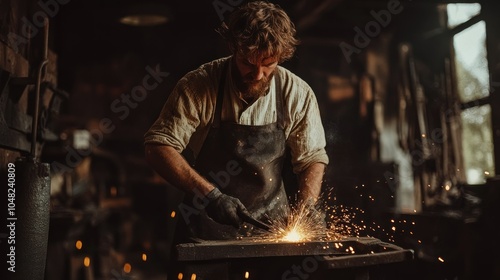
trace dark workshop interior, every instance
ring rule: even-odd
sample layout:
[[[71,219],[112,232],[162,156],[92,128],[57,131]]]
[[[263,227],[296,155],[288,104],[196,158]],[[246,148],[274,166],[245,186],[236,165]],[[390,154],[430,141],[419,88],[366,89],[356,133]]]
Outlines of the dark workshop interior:
[[[408,279],[423,280],[500,279],[500,243],[496,227],[500,222],[500,36],[500,2],[495,0],[463,1],[421,0],[273,0],[284,9],[295,24],[300,42],[294,57],[281,65],[304,79],[313,89],[319,104],[330,163],[326,169],[322,187],[329,204],[359,213],[341,222],[346,226],[363,225],[351,237],[367,237],[382,243],[354,242],[358,263],[354,265],[330,255],[318,261],[310,253],[297,251],[294,258],[279,257],[284,247],[268,251],[258,248],[252,256],[238,256],[240,249],[229,246],[223,251],[215,246],[211,256],[219,254],[230,271],[229,275],[205,279],[268,279],[263,272],[270,267],[284,267],[273,279]],[[81,280],[167,279],[166,270],[183,194],[157,174],[144,159],[144,134],[156,119],[172,89],[183,75],[204,63],[230,54],[227,46],[215,30],[234,8],[246,1],[224,0],[183,1],[179,0],[0,0],[0,171],[3,189],[2,220],[9,226],[8,203],[15,202],[16,228],[4,227],[0,232],[1,255],[8,260],[2,263],[2,279]],[[14,231],[16,240],[15,273],[9,271],[10,242]],[[15,164],[16,201],[8,200],[9,178]],[[286,269],[300,263],[308,274],[294,274]],[[202,258],[193,261],[202,270],[215,261]],[[146,76],[154,83],[136,95]],[[203,279],[200,274],[179,275],[176,279]],[[392,258],[376,250],[395,247]],[[293,183],[294,173],[284,172],[283,179]]]

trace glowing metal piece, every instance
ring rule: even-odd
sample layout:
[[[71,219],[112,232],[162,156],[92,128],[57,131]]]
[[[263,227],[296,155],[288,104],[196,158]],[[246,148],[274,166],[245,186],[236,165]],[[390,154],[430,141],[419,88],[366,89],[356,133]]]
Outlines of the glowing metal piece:
[[[287,233],[286,234],[282,239],[283,241],[296,242],[301,241],[302,239],[302,235],[295,229],[293,229]]]

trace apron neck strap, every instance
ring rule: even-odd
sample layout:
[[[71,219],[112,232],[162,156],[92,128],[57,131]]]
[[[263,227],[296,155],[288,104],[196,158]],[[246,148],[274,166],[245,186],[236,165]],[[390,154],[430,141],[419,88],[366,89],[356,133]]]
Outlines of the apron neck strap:
[[[278,68],[276,68],[274,77],[275,85],[276,110],[277,112],[277,123],[279,127],[279,128],[284,129],[285,125],[285,117],[283,116],[287,115],[284,107],[284,95],[283,91],[281,87],[281,78],[279,77],[280,73]]]
[[[212,125],[215,129],[216,128],[220,126],[222,111],[223,100],[225,87],[225,81],[226,79],[228,66],[232,59],[232,58],[224,62],[221,74],[221,77],[219,81],[217,98],[216,100],[216,104],[214,116],[214,120]]]

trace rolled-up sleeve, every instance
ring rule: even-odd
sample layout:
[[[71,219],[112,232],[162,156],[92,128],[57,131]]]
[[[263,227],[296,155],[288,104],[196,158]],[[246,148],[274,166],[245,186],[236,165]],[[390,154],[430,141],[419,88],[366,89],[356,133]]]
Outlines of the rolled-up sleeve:
[[[326,143],[324,129],[322,124],[321,117],[316,98],[312,90],[306,86],[305,93],[295,105],[294,111],[291,116],[291,128],[287,143],[290,148],[291,152],[293,169],[294,173],[299,174],[314,163],[323,163],[327,165],[329,163],[329,159],[325,150]]]
[[[192,135],[200,123],[200,112],[199,114],[200,103],[198,95],[193,94],[189,86],[188,77],[183,77],[177,84],[168,98],[158,118],[145,134],[144,139],[144,144],[153,144],[168,145],[181,152],[186,148]]]

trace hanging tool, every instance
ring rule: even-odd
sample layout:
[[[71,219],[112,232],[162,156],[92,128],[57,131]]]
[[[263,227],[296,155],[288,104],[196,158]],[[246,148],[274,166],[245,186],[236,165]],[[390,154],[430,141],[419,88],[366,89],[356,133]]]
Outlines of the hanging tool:
[[[35,159],[37,155],[36,146],[37,142],[38,126],[40,104],[40,92],[42,77],[44,70],[49,62],[48,59],[48,20],[46,17],[44,20],[45,27],[44,25],[44,37],[43,56],[41,64],[39,66],[37,73],[36,87],[35,98],[35,105],[33,118],[32,123],[32,133],[31,152],[31,156]]]
[[[37,70],[35,100],[35,105],[32,122],[32,135],[31,150],[29,154],[17,159],[14,164],[16,183],[15,209],[9,218],[13,219],[16,227],[16,273],[13,273],[13,280],[23,280],[27,279],[38,280],[44,279],[47,252],[49,228],[50,210],[50,164],[39,162],[37,158],[37,147],[38,119],[40,100],[40,90],[43,72],[48,62],[48,19],[44,18],[43,58]]]

